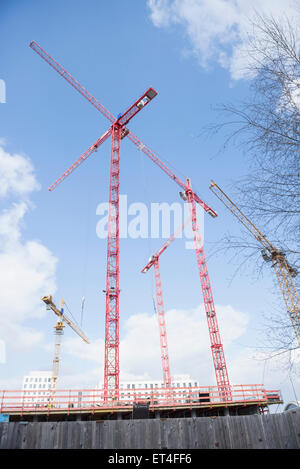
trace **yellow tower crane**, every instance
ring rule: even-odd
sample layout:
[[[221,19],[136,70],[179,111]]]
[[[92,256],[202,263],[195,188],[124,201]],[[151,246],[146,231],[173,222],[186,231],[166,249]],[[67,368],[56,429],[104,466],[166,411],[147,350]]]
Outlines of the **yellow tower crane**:
[[[293,279],[297,274],[296,269],[291,266],[286,259],[285,254],[279,249],[274,247],[260,231],[243,213],[236,205],[221,189],[214,181],[211,181],[210,189],[248,230],[263,247],[262,254],[264,260],[272,263],[284,300],[299,346],[300,346],[300,303]]]
[[[61,309],[58,309],[52,300],[52,296],[48,295],[41,298],[42,301],[46,304],[46,308],[53,311],[58,317],[58,319],[55,328],[55,339],[54,354],[52,372],[52,390],[55,392],[57,385],[59,370],[60,359],[61,343],[63,332],[64,326],[65,328],[64,322],[70,326],[86,343],[90,343],[88,339],[84,334],[79,327],[74,324],[68,317],[64,311],[63,306],[65,303],[63,299],[61,301]]]

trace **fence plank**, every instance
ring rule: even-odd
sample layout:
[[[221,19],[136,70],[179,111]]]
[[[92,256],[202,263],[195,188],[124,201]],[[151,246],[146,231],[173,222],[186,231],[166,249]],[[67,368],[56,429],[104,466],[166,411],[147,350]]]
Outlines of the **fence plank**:
[[[226,449],[231,448],[231,441],[230,434],[228,426],[228,417],[217,417],[214,424],[215,426],[215,449]]]
[[[295,441],[295,447],[300,448],[300,408],[299,410],[293,411],[287,413],[288,415],[289,424],[294,435]]]
[[[232,446],[233,449],[242,449],[247,448],[247,443],[244,425],[243,422],[243,416],[236,416],[230,418],[229,427],[231,436]]]
[[[280,436],[279,438],[281,442],[281,447],[284,449],[290,449],[295,447],[296,443],[294,438],[293,429],[291,425],[290,424],[289,419],[287,414],[283,414],[281,415],[275,414],[276,419]]]

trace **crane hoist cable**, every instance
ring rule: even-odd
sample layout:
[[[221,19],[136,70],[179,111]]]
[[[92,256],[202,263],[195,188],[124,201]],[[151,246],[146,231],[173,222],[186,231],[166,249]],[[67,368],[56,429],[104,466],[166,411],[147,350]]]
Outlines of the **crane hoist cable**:
[[[83,295],[81,302],[81,319],[80,324],[82,328],[83,319],[83,315],[85,302],[85,298]]]
[[[79,325],[79,323],[78,322],[72,313],[66,302],[64,300],[64,305],[65,305],[69,313],[72,317],[74,322],[78,327]]]
[[[145,169],[145,159],[142,154],[142,152],[139,152],[140,156],[140,163],[142,175],[141,179],[143,183],[143,187],[144,195],[147,205],[149,205],[150,198],[149,195],[149,186],[147,174],[148,174]],[[148,258],[150,258],[153,252],[152,248],[151,237],[151,233],[148,232],[147,241],[148,254]],[[154,298],[154,281],[153,276],[148,276],[148,283],[152,298]],[[156,309],[154,306],[155,313],[156,315]]]

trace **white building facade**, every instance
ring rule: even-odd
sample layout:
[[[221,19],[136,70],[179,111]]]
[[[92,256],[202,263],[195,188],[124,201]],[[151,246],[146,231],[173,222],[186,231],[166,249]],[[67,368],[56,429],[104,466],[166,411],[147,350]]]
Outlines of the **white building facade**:
[[[28,403],[39,404],[47,404],[49,401],[49,396],[53,385],[52,376],[52,372],[48,371],[31,371],[28,375],[24,376],[23,381],[22,389],[24,402]]]
[[[125,381],[121,380],[119,387],[119,397],[120,401],[124,401],[149,399],[154,400],[164,398],[166,395],[164,387],[164,383],[160,380],[135,380]],[[174,390],[174,397],[179,402],[183,402],[187,399],[194,398],[197,394],[197,390],[194,389],[199,387],[199,382],[188,375],[174,375],[172,381],[172,387]],[[99,382],[99,388],[100,390],[104,389],[104,384]],[[201,390],[204,393],[205,389]]]

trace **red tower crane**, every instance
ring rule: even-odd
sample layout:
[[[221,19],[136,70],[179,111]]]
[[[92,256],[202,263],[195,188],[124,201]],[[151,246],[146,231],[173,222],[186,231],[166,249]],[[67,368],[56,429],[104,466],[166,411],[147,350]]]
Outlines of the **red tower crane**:
[[[189,180],[187,180],[187,184],[186,197],[189,204],[192,222],[192,226],[194,237],[194,244],[203,297],[205,310],[207,319],[213,360],[218,388],[223,399],[227,401],[231,401],[231,391],[225,357],[218,324],[210,281],[207,266],[203,245],[199,228],[197,221],[197,215],[195,201]]]
[[[111,154],[109,203],[109,220],[107,250],[106,302],[105,337],[104,395],[106,399],[118,399],[119,395],[119,199],[120,177],[120,143],[123,138],[127,137],[160,168],[183,189],[183,193],[192,204],[194,238],[198,240],[195,203],[199,204],[210,216],[216,217],[217,213],[208,206],[191,188],[189,182],[185,184],[158,158],[150,148],[146,145],[126,127],[129,121],[151,100],[156,96],[156,92],[152,87],[121,116],[116,118],[80,84],[59,64],[36,43],[32,41],[29,46],[111,122],[110,128],[74,162],[75,163],[49,188],[50,192],[55,188],[84,161],[97,150],[99,146],[111,136],[112,137]],[[223,349],[219,339],[219,332],[216,328],[216,319],[203,248],[201,252],[196,250],[202,288],[205,294],[208,319],[212,326],[210,330],[210,335],[212,343],[213,357],[216,373],[217,385],[223,389],[229,384]]]
[[[177,238],[184,228],[185,223],[183,223],[177,231],[169,237],[169,238],[159,250],[153,255],[151,257],[146,265],[142,270],[141,273],[146,273],[154,265],[155,290],[156,292],[156,299],[158,322],[159,327],[160,341],[162,365],[164,387],[166,390],[166,395],[167,399],[172,400],[173,394],[171,384],[171,377],[168,347],[166,326],[165,319],[165,312],[164,307],[162,285],[160,272],[159,259],[161,255],[173,241]]]

